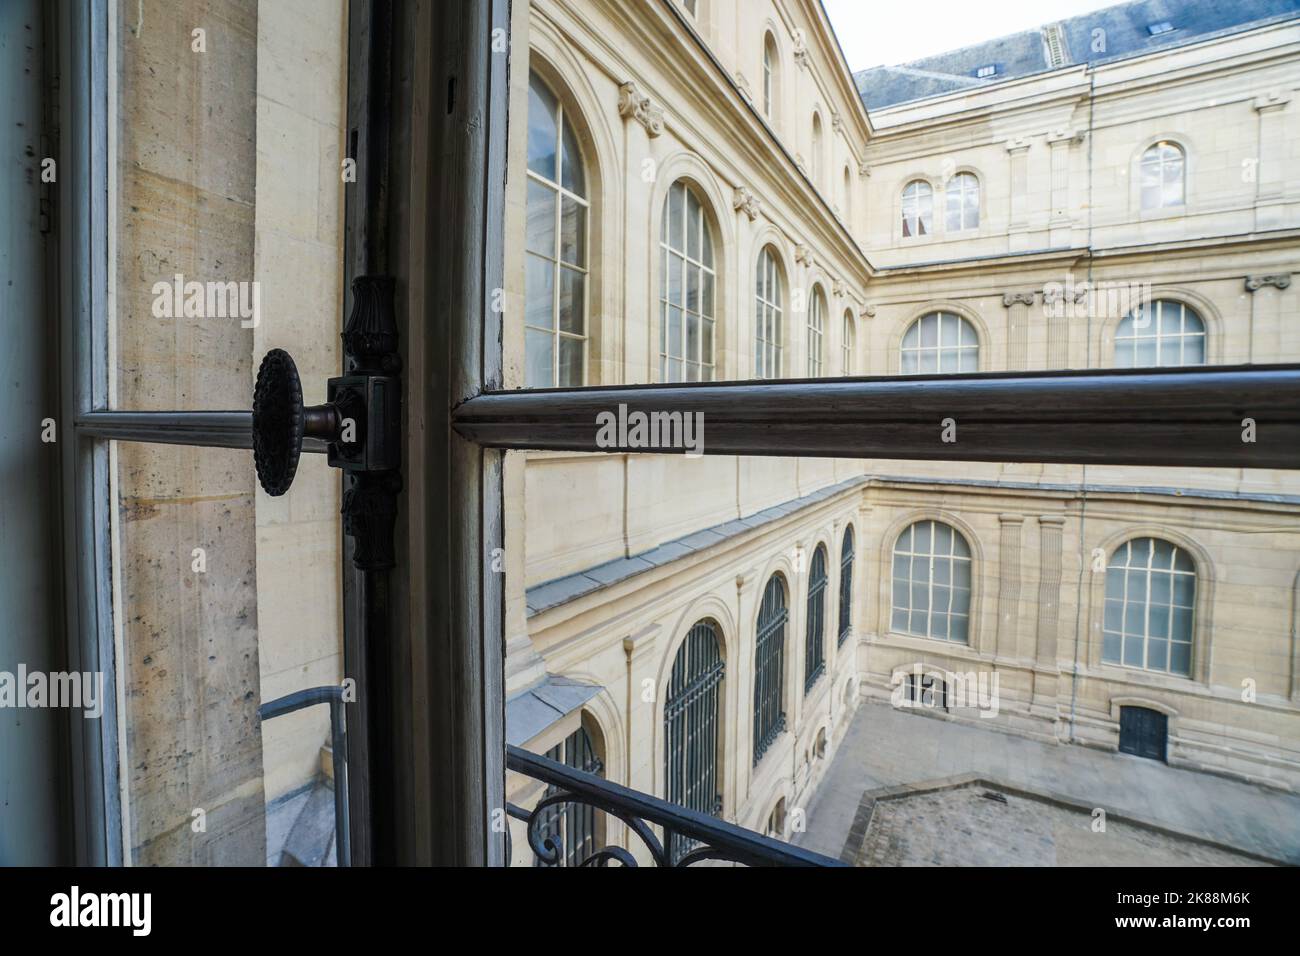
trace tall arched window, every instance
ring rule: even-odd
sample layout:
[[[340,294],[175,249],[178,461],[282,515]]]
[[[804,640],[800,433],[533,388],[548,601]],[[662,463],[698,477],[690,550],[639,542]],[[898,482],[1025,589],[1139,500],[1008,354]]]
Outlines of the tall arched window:
[[[842,645],[852,629],[853,564],[854,560],[854,537],[852,525],[846,527],[842,542],[839,599],[838,645]]]
[[[775,112],[779,78],[779,58],[775,39],[769,30],[765,35],[763,50],[762,81],[763,111],[766,118],[770,121],[775,118]]]
[[[846,165],[843,171],[843,208],[845,221],[851,223],[852,213],[852,199],[851,176],[850,168]]]
[[[933,520],[923,520],[912,525],[901,533],[894,549],[892,577],[891,627],[895,632],[968,644],[972,560],[969,545],[961,534],[949,525]]]
[[[853,358],[855,347],[855,329],[852,309],[844,311],[842,335],[842,374],[846,376],[854,375],[854,363]]]
[[[1206,330],[1203,320],[1195,311],[1180,302],[1169,300],[1156,300],[1137,307],[1118,324],[1115,336],[1115,366],[1127,368],[1165,367],[1200,365],[1206,362]]]
[[[808,316],[807,331],[807,377],[819,377],[823,374],[824,362],[824,332],[826,307],[824,295],[820,287],[814,288]]]
[[[584,169],[578,142],[560,101],[534,72],[530,77],[526,214],[525,335],[525,378],[527,387],[581,386],[585,384],[587,329],[587,243],[589,212]]]
[[[916,180],[907,184],[902,193],[902,234],[904,238],[928,235],[932,233],[933,193],[931,186],[924,181]]]
[[[763,249],[758,259],[755,292],[755,377],[761,379],[776,379],[782,376],[783,307],[784,299],[782,273],[774,250],[769,246]]]
[[[556,865],[571,867],[580,866],[598,847],[597,812],[593,807],[572,803],[559,803],[541,810],[539,827],[544,837],[558,838],[563,853]],[[575,769],[604,777],[604,764],[593,738],[585,726],[581,726],[563,741],[547,751],[546,757]],[[552,784],[546,790],[542,799],[552,796],[561,790]],[[542,865],[542,860],[538,856],[536,865]]]
[[[670,677],[664,715],[665,749],[665,796],[670,802],[711,815],[718,815],[722,809],[720,768],[718,764],[721,688],[724,672],[721,642],[714,623],[706,620],[695,624],[677,651]],[[696,846],[694,841],[673,834],[666,849],[675,863]]]
[[[773,575],[765,586],[756,627],[756,640],[753,727],[753,761],[756,766],[763,755],[785,727],[783,675],[784,671],[784,651],[788,614],[784,581],[777,575]]]
[[[1180,206],[1185,202],[1185,154],[1179,146],[1170,142],[1162,141],[1152,145],[1143,154],[1140,166],[1141,209],[1147,210]]]
[[[825,669],[824,633],[825,629],[825,594],[828,582],[826,548],[819,544],[814,553],[810,567],[805,640],[805,693],[809,692]]]
[[[824,146],[823,125],[819,113],[814,112],[812,120],[812,142],[811,149],[812,153],[811,164],[812,178],[815,186],[819,189],[823,189],[823,152]]]
[[[661,229],[660,380],[666,382],[712,381],[715,376],[715,283],[713,242],[706,213],[697,193],[686,181],[677,181],[670,189],[665,202]]]
[[[975,329],[967,320],[953,313],[934,312],[917,319],[909,328],[903,338],[901,348],[901,373],[906,374],[950,374],[979,371],[979,343]]]
[[[945,227],[948,232],[956,232],[977,227],[979,223],[980,202],[979,183],[976,176],[967,172],[957,174],[949,179],[945,188],[946,208],[946,220]]]
[[[1197,584],[1195,563],[1187,551],[1167,541],[1146,537],[1127,541],[1115,551],[1107,567],[1102,659],[1110,663],[1184,676],[1191,675],[1194,612]]]

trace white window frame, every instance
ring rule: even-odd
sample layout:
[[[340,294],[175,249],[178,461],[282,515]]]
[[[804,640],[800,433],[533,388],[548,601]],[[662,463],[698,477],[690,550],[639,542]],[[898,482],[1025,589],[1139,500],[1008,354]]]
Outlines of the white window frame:
[[[904,333],[900,346],[900,374],[959,374],[979,371],[980,351],[979,336],[974,324],[960,314],[943,310],[936,310],[925,313],[912,322]],[[933,345],[922,344],[926,321],[935,319],[937,330]],[[945,367],[945,357],[956,356],[957,368]],[[955,326],[958,341],[949,345],[947,337]],[[926,357],[934,354],[934,369],[925,369]],[[908,343],[915,330],[915,344]],[[955,325],[944,319],[956,319]],[[968,356],[973,356],[973,362],[966,362]],[[908,368],[909,364],[914,364],[916,368]]]
[[[807,361],[807,375],[811,378],[821,377],[824,373],[825,361],[824,351],[825,329],[825,315],[826,307],[824,294],[820,287],[814,287],[806,329]]]
[[[545,333],[552,336],[551,381],[544,385],[540,383],[529,387],[580,387],[586,385],[588,376],[589,320],[591,289],[589,262],[590,258],[590,204],[588,199],[564,187],[564,130],[568,122],[562,98],[535,72],[530,72],[530,88],[534,79],[549,92],[556,102],[555,124],[556,130],[556,180],[551,180],[528,167],[526,182],[539,184],[555,194],[555,211],[553,228],[554,258],[524,247],[525,270],[529,256],[547,260],[552,268],[551,328],[545,328],[528,323],[529,309],[524,307],[525,375],[529,366],[526,343],[529,331]],[[564,268],[582,274],[583,298],[580,335],[562,330],[560,322],[560,303]],[[567,198],[581,207],[583,248],[580,253],[581,263],[569,263],[562,260],[562,222],[564,203]],[[561,342],[565,339],[581,341],[581,381],[560,383]],[[587,181],[586,164],[579,153],[584,185]],[[574,144],[581,149],[576,132],[570,127]],[[525,300],[527,300],[527,282],[525,277]]]
[[[661,267],[659,290],[660,335],[659,358],[659,380],[664,382],[715,381],[716,377],[717,282],[715,245],[710,226],[708,208],[699,192],[684,178],[673,183],[664,199],[659,243]],[[669,211],[673,193],[679,190],[682,196],[682,240],[680,248],[674,246],[672,237],[668,235],[670,220]],[[670,308],[680,308],[682,323],[680,334],[681,355],[669,354],[671,335],[667,325]],[[700,254],[692,258],[688,250],[687,234],[691,227],[689,202],[693,199],[699,210],[697,248]],[[681,304],[669,299],[670,273],[674,256],[680,259]],[[692,269],[700,269],[699,297],[696,310],[689,309],[688,281]],[[687,355],[692,316],[698,323],[697,347],[694,356]],[[668,377],[672,362],[681,364],[681,377]],[[707,312],[704,291],[710,281],[713,291]],[[687,369],[693,365],[699,370],[696,378],[687,377]],[[709,362],[703,361],[707,336]]]
[[[1107,566],[1102,628],[1103,632],[1102,661],[1107,664],[1191,679],[1195,663],[1196,606],[1198,579],[1195,559],[1187,550],[1168,540],[1148,535],[1127,540],[1115,549]],[[1165,638],[1151,636],[1152,607],[1163,607],[1167,613]],[[1141,634],[1129,633],[1126,626],[1130,604],[1141,607]],[[1153,582],[1157,575],[1168,578],[1168,602],[1153,601]],[[1141,665],[1126,663],[1125,644],[1140,639],[1142,646]],[[1173,669],[1173,644],[1185,645],[1187,650],[1187,671]],[[1179,578],[1191,578],[1191,592],[1188,604],[1175,604]],[[1162,640],[1166,643],[1164,668],[1151,665],[1152,643]],[[1157,545],[1167,545],[1171,550],[1169,568],[1155,567]],[[1185,611],[1185,639],[1174,640],[1175,611]],[[1148,543],[1146,564],[1133,564],[1133,546]],[[1140,597],[1129,595],[1130,581],[1134,571],[1144,579]],[[1119,638],[1120,645],[1117,657],[1106,655],[1106,638],[1112,634]],[[1112,597],[1112,573],[1123,575],[1119,599]],[[1118,631],[1110,626],[1110,605],[1118,605]],[[1180,557],[1186,565],[1180,568]]]
[[[1208,334],[1204,319],[1197,311],[1181,301],[1170,299],[1155,299],[1141,305],[1124,317],[1116,328],[1114,340],[1114,367],[1123,368],[1150,367],[1191,367],[1208,364]],[[1155,349],[1155,364],[1148,366],[1139,366],[1136,361],[1139,342],[1152,341]],[[1162,360],[1167,345],[1177,342],[1178,362],[1166,362]],[[1187,361],[1188,345],[1199,341],[1201,353],[1201,361]],[[1171,331],[1166,328],[1172,323],[1168,313],[1176,309],[1177,331]],[[1188,331],[1189,318],[1199,327],[1199,331]],[[1139,319],[1146,315],[1146,321],[1139,326]]]
[[[914,179],[906,184],[902,192],[902,238],[906,240],[921,238],[933,235],[933,188],[926,180]]]
[[[973,557],[969,542],[956,527],[935,519],[922,519],[907,526],[896,539],[892,550],[890,572],[891,583],[890,630],[897,633],[954,644],[971,646],[970,630],[974,598]],[[951,575],[947,586],[950,592],[948,610],[935,612],[935,559],[949,559],[955,571],[958,562],[964,562],[969,569],[966,578],[968,585],[964,590],[968,592],[965,612],[954,612],[956,591],[961,590],[955,586],[956,574]],[[926,607],[923,612],[913,609],[911,568],[917,558],[926,559]],[[946,555],[935,551],[935,530],[942,526],[951,532],[950,549]],[[906,581],[906,603],[900,603],[900,578],[895,567],[900,556],[908,560],[908,577]],[[916,531],[922,526],[929,526],[929,547],[927,551],[915,551]],[[948,618],[947,636],[936,636],[934,620],[938,614]],[[952,622],[956,617],[965,621],[963,638],[959,639],[952,637]],[[924,632],[911,628],[911,619],[917,612],[925,615]],[[894,615],[901,611],[908,615],[908,626],[903,628],[895,626]],[[908,551],[900,550],[905,536],[908,540]],[[965,553],[959,553],[958,542]]]
[[[980,183],[976,174],[967,171],[957,173],[949,179],[945,187],[945,231],[951,233],[977,229],[980,223]],[[972,193],[975,200],[973,219],[968,215],[966,200]]]
[[[754,378],[767,380],[780,379],[783,374],[783,327],[784,311],[782,302],[784,294],[784,279],[779,259],[771,245],[765,245],[760,252],[757,267],[755,303],[755,359]],[[770,329],[771,335],[765,333]]]
[[[1166,209],[1176,209],[1185,206],[1187,189],[1186,176],[1187,160],[1185,148],[1172,140],[1160,140],[1145,148],[1139,164],[1138,177],[1139,204],[1142,211],[1148,212]],[[1178,184],[1178,195],[1176,200],[1166,200],[1166,187],[1174,183]],[[1151,184],[1146,183],[1149,171],[1159,182]],[[1150,194],[1157,197],[1155,201],[1149,201]],[[1148,190],[1157,190],[1153,194]]]

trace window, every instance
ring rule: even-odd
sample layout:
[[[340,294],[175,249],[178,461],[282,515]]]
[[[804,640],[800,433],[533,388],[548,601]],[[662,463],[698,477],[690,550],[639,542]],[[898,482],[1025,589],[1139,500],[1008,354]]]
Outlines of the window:
[[[578,803],[559,803],[542,810],[539,828],[542,836],[558,838],[563,854],[558,865],[569,867],[578,866],[597,849],[596,811],[591,806]],[[604,776],[604,767],[586,728],[580,727],[545,754],[550,759],[585,772],[600,776]],[[542,800],[561,791],[552,784],[546,790]]]
[[[921,317],[912,324],[903,337],[901,351],[901,373],[906,374],[952,374],[978,371],[979,359],[978,337],[973,326],[962,317],[946,312],[934,312]]]
[[[1180,206],[1184,203],[1185,187],[1185,158],[1183,150],[1174,143],[1162,141],[1153,145],[1145,151],[1141,160],[1140,171],[1141,209],[1150,210]]]
[[[697,0],[682,0],[682,3],[685,10],[693,17],[697,15]]]
[[[1147,708],[1132,706],[1121,706],[1120,713],[1119,751],[1141,757],[1163,761],[1167,759],[1168,715]]]
[[[945,189],[946,207],[946,231],[957,232],[978,227],[980,211],[980,196],[979,183],[976,176],[967,172],[961,172],[949,179]]]
[[[1168,300],[1157,300],[1140,306],[1124,318],[1117,327],[1115,338],[1115,366],[1124,368],[1173,367],[1205,364],[1206,359],[1206,332],[1204,322],[1194,310],[1179,302]]]
[[[812,121],[811,166],[813,184],[820,190],[823,185],[823,126],[819,113],[814,113]]]
[[[715,376],[715,281],[713,242],[704,208],[694,189],[684,181],[678,181],[670,189],[665,202],[661,232],[660,361],[660,380],[664,382],[712,381]]]
[[[965,538],[949,525],[933,520],[924,520],[914,524],[902,532],[894,548],[891,628],[896,632],[965,644],[969,639],[969,615],[971,596],[971,553]]]
[[[756,766],[763,755],[786,726],[783,704],[784,647],[788,614],[784,582],[778,575],[772,575],[764,590],[756,630],[753,730],[753,761]]]
[[[975,74],[977,78],[987,78],[993,76],[997,73],[997,66],[991,64],[979,67]]]
[[[842,374],[847,377],[854,373],[854,364],[853,357],[855,346],[855,330],[852,309],[847,309],[844,313],[843,319],[842,342]]]
[[[1167,21],[1162,21],[1148,25],[1147,29],[1150,36],[1158,36],[1174,31],[1173,25]]]
[[[843,204],[844,218],[846,222],[850,222],[852,215],[852,180],[850,168],[846,165],[843,171]]]
[[[784,796],[777,803],[771,812],[766,825],[766,835],[778,839],[784,837],[786,812]]]
[[[755,321],[755,379],[776,379],[782,375],[783,301],[782,275],[774,249],[769,246],[764,248],[759,258],[756,278]]]
[[[777,64],[778,56],[775,39],[769,31],[765,36],[763,55],[762,80],[763,108],[764,115],[771,121],[774,117],[777,83]]]
[[[720,720],[719,712],[724,665],[720,640],[714,623],[701,620],[692,627],[686,639],[678,649],[671,672],[665,710],[665,796],[670,802],[711,815],[719,814],[722,808],[720,775],[717,757]],[[694,841],[672,834],[667,849],[674,862],[678,861],[694,848]]]
[[[1153,538],[1139,538],[1121,545],[1112,556],[1106,574],[1102,658],[1105,662],[1190,677],[1196,583],[1195,564],[1186,550],[1166,541]]]
[[[851,525],[846,528],[842,541],[839,604],[838,644],[842,645],[852,629],[852,612],[854,545],[853,529]]]
[[[928,183],[918,180],[908,184],[903,191],[902,204],[902,226],[904,238],[921,236],[930,234],[932,230],[932,189]]]
[[[807,377],[819,377],[823,374],[824,358],[823,354],[825,301],[821,288],[814,288],[807,327]]]
[[[587,305],[587,240],[589,208],[585,193],[585,176],[578,142],[561,103],[536,74],[531,74],[528,122],[528,164],[526,214],[525,339],[526,382],[529,388],[585,385]]]
[[[825,593],[828,583],[826,567],[827,563],[826,548],[820,545],[816,549],[810,566],[805,645],[805,694],[812,688],[825,669],[824,633],[825,627]]]

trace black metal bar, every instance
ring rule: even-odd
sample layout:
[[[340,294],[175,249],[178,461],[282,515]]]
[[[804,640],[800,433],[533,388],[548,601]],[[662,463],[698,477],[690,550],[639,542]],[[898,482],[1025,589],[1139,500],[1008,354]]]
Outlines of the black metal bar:
[[[347,737],[344,713],[344,690],[343,686],[327,685],[298,691],[262,704],[258,709],[259,718],[264,721],[326,702],[330,709],[332,763],[334,779],[335,843],[337,866],[344,867],[351,866],[350,839],[350,818],[347,779],[347,763],[346,759]]]
[[[575,800],[612,813],[625,821],[632,820],[659,825],[668,833],[689,839],[713,852],[712,858],[728,860],[752,866],[844,866],[840,861],[763,836],[700,811],[686,808],[619,785],[514,746],[507,746],[506,763],[508,769],[551,785],[557,791],[572,796]],[[663,847],[651,843],[650,848],[657,862],[667,862],[663,857]],[[529,816],[530,827],[537,812]],[[520,813],[511,812],[512,816],[523,819]]]
[[[702,414],[704,454],[1117,464],[1163,466],[1300,468],[1300,364],[1197,369],[1161,369],[825,379],[778,382],[626,386],[486,393],[463,402],[453,413],[454,428],[463,436],[488,447],[596,452],[683,452],[691,449],[619,444],[625,434],[607,447],[599,441],[602,414]],[[1255,441],[1243,441],[1244,418],[1255,421]]]

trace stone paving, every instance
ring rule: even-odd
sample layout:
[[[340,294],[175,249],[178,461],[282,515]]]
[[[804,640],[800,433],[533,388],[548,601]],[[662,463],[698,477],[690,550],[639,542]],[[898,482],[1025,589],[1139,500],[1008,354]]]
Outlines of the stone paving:
[[[1053,796],[1118,815],[1277,860],[1300,864],[1300,797],[1214,775],[1173,768],[1156,761],[1069,745],[1056,745],[896,710],[883,703],[865,702],[859,708],[808,811],[807,830],[793,842],[838,859],[866,791],[915,784],[972,774],[1018,789]],[[912,825],[931,832],[925,839],[949,838],[950,829],[974,829],[975,819],[960,822],[945,813],[915,814]],[[895,811],[907,815],[906,802]],[[1064,854],[1077,862],[1078,854]]]

